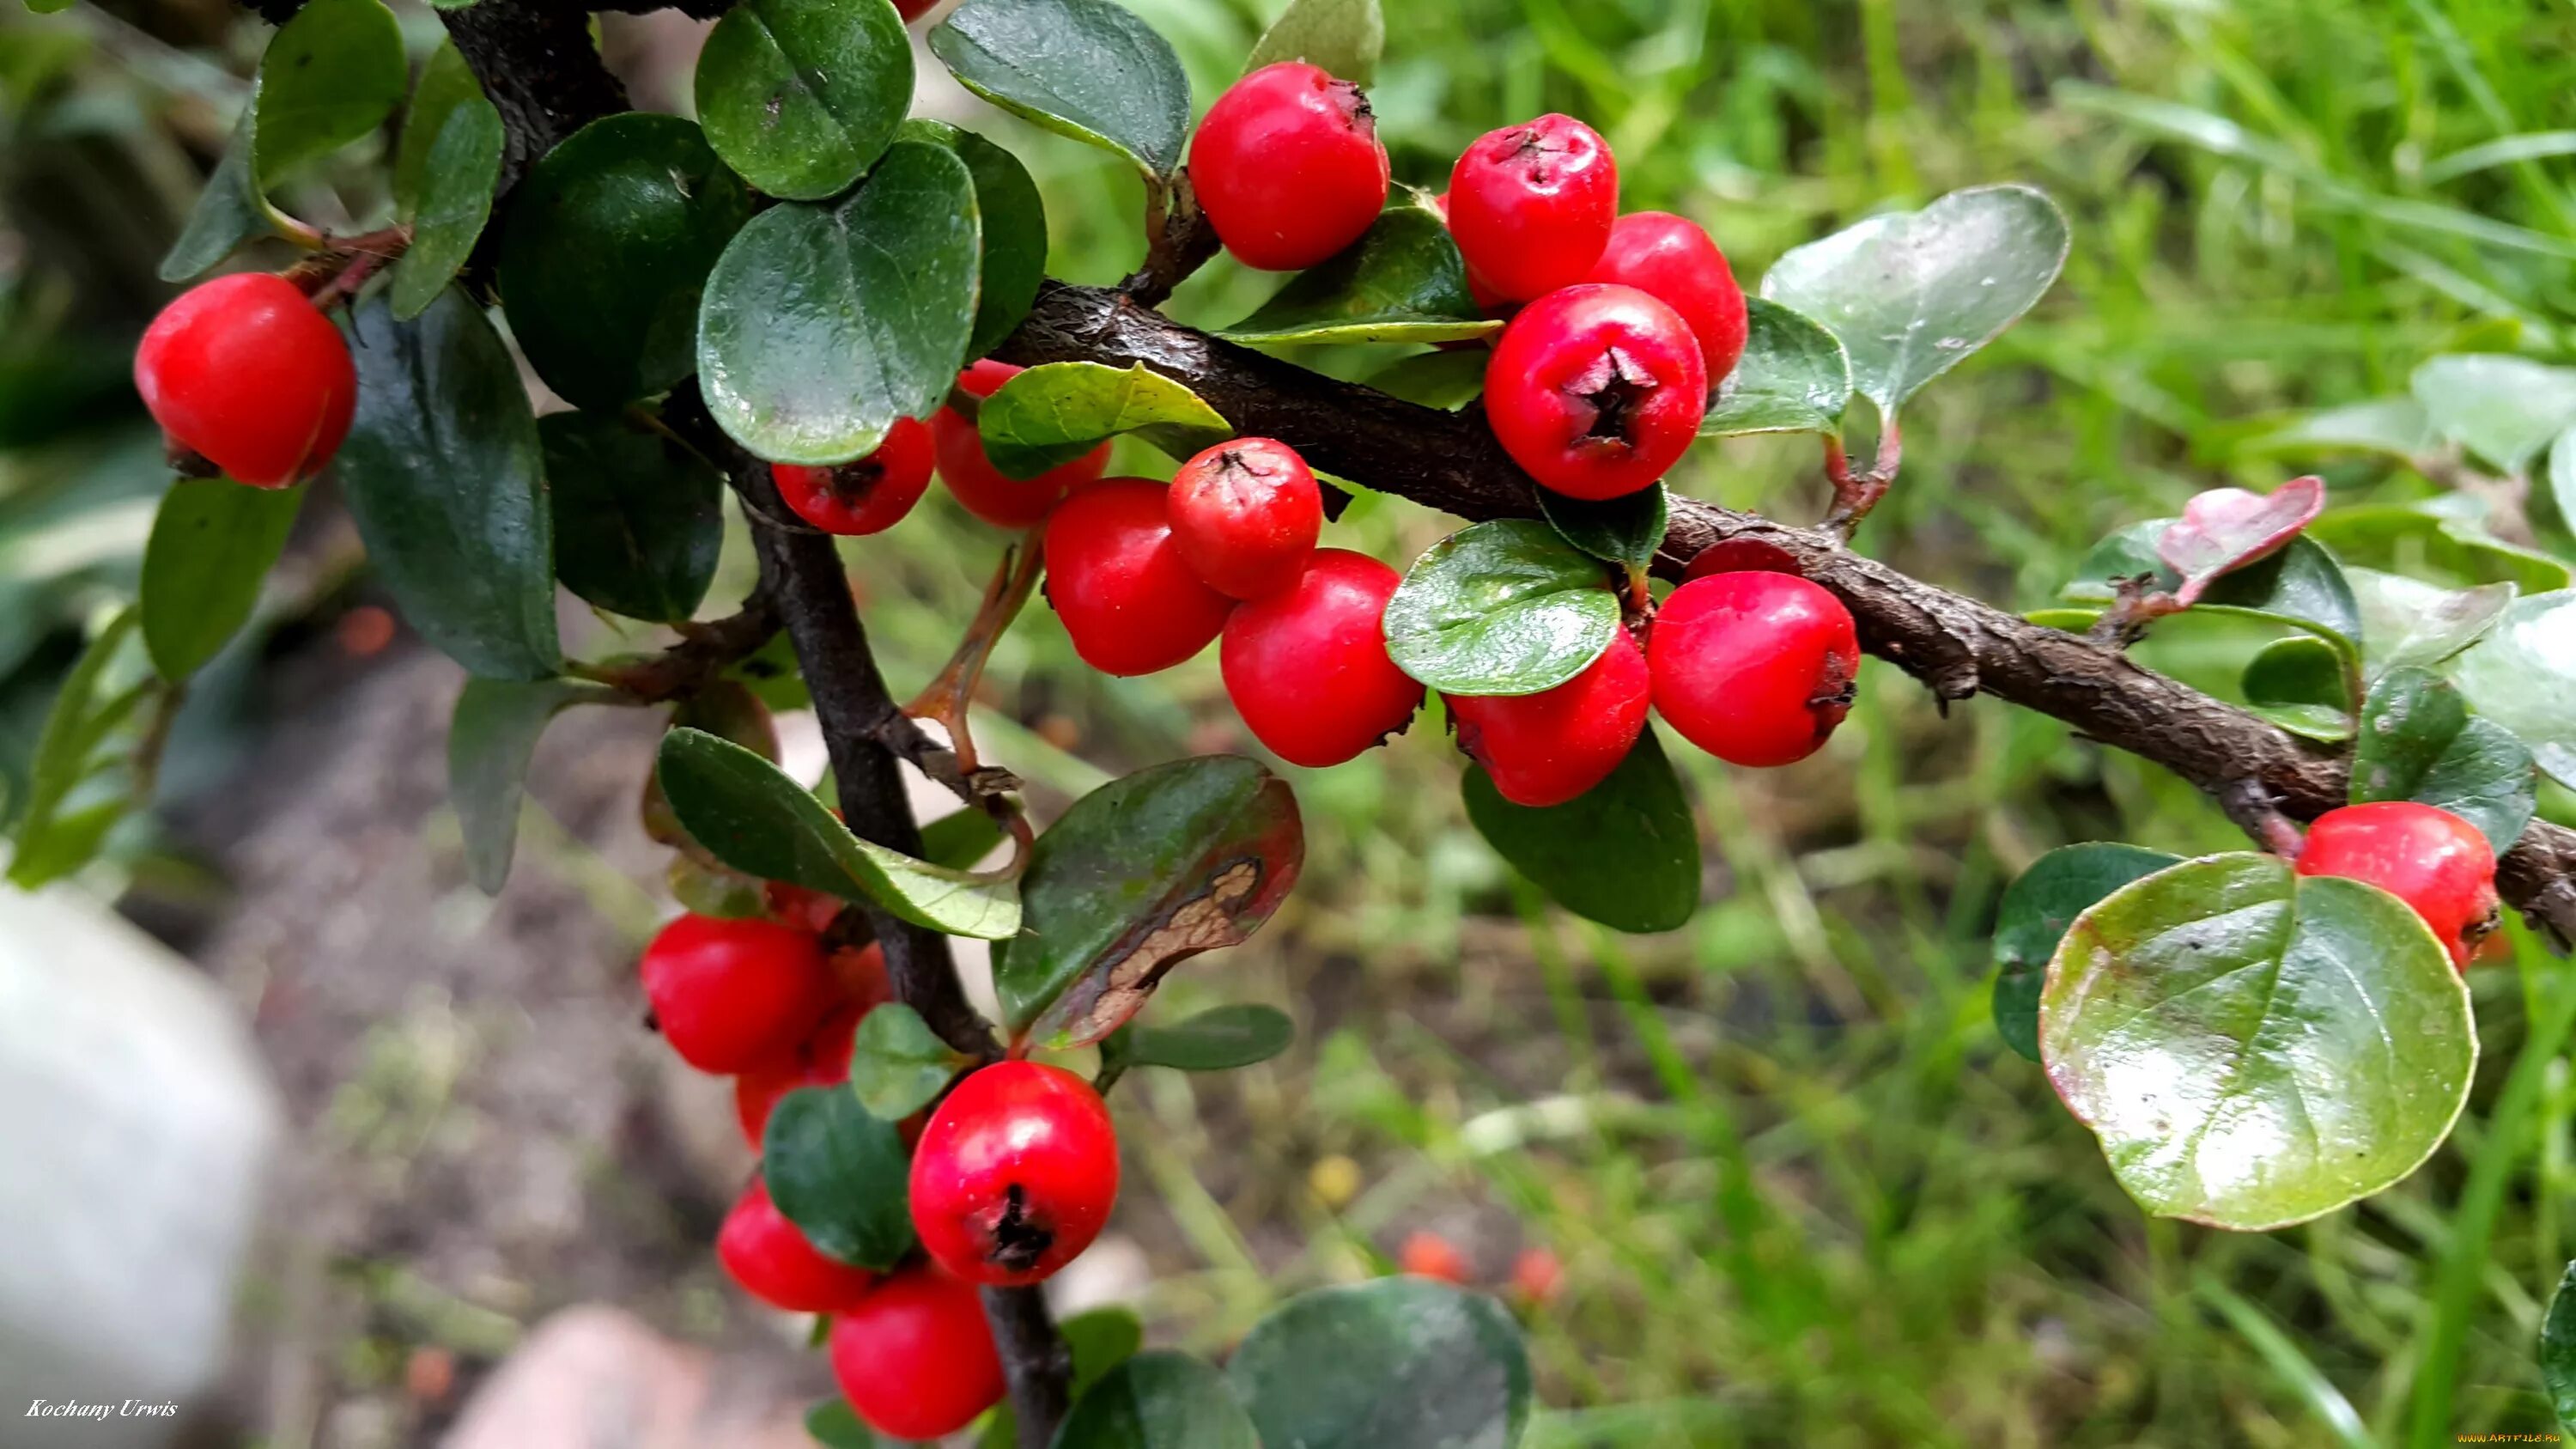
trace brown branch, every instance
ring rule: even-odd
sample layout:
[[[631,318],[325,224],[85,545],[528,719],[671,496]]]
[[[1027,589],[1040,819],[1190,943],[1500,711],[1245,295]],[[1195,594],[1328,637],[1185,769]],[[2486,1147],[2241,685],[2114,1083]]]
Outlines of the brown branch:
[[[735,614],[707,623],[680,623],[681,640],[659,653],[631,661],[582,669],[584,677],[612,686],[639,703],[662,703],[696,693],[767,644],[782,627],[778,611],[765,590],[756,589]]]
[[[2141,667],[2114,650],[1917,580],[1846,549],[1829,531],[1794,527],[1678,497],[1656,571],[1672,578],[1703,548],[1744,538],[1773,545],[1853,609],[1865,648],[1922,681],[1945,703],[1984,693],[2067,722],[2087,737],[2157,763],[2214,796],[2257,787],[2293,819],[2309,819],[2346,801],[2350,764],[2252,715]],[[1535,487],[1504,453],[1477,414],[1440,412],[1329,378],[1181,326],[1110,291],[1048,283],[1032,315],[997,354],[1014,364],[1079,361],[1145,365],[1193,388],[1240,432],[1279,438],[1303,452],[1317,467],[1471,520],[1539,516]],[[2529,919],[2576,939],[2576,831],[2536,821],[2500,863],[2499,888]]]

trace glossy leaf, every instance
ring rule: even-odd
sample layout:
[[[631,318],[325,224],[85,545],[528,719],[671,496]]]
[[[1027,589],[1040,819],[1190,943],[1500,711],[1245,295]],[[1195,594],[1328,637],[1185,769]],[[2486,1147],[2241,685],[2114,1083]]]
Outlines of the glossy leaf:
[[[1134,14],[1109,0],[969,0],[928,34],[929,48],[971,92],[1046,129],[1107,149],[1131,159],[1149,178],[1167,177],[1180,167],[1193,108],[1187,76],[1170,45]]]
[[[1366,378],[1367,385],[1397,398],[1443,411],[1455,411],[1483,394],[1489,355],[1481,350],[1441,350],[1400,359]]]
[[[723,476],[701,457],[662,435],[610,414],[564,413],[540,420],[560,579],[575,595],[608,612],[656,622],[685,621],[693,616],[713,580],[723,540]]]
[[[2444,498],[2408,504],[2376,504],[2330,508],[2308,531],[2308,537],[2332,549],[2342,561],[2412,575],[2443,576],[2464,584],[2511,583],[2526,594],[2569,588],[2576,579],[2568,564],[2543,553],[2504,542],[2475,521],[2452,511],[2467,498],[2455,493]]]
[[[177,480],[162,500],[145,548],[140,583],[141,629],[154,669],[169,683],[184,681],[218,653],[251,617],[267,572],[280,556],[299,512],[304,489],[253,489],[221,478]]]
[[[1505,860],[1572,913],[1636,935],[1671,930],[1686,924],[1698,907],[1702,860],[1695,825],[1683,787],[1650,725],[1626,759],[1601,784],[1573,801],[1543,809],[1517,805],[1502,798],[1480,767],[1469,768],[1462,783],[1466,812],[1474,826]]]
[[[905,920],[947,934],[994,940],[1008,939],[1020,930],[1021,906],[1010,883],[985,881],[910,857],[854,836],[818,799],[758,753],[700,730],[679,727],[664,736],[656,772],[671,806],[688,835],[724,864],[760,879],[784,881],[854,901],[872,901]]]
[[[1179,1353],[1156,1352],[1134,1355],[1109,1372],[1074,1404],[1052,1441],[1052,1449],[1262,1449],[1262,1442],[1222,1374],[1202,1361]]]
[[[2308,476],[2286,482],[2267,496],[2232,487],[2205,491],[2187,502],[2183,517],[2168,526],[2157,542],[2159,559],[2182,578],[2175,595],[2186,606],[2197,602],[2215,580],[2278,552],[2323,510],[2326,492],[2322,478]]]
[[[970,807],[947,814],[922,826],[923,858],[931,863],[962,870],[973,868],[1004,839],[1004,829],[990,814],[979,808]]]
[[[2576,369],[2556,367],[2512,355],[2466,354],[2432,358],[2418,367],[2409,384],[2435,433],[2504,472],[2521,475],[2553,437],[2576,421]]]
[[[1954,191],[1919,212],[1877,216],[1783,255],[1762,281],[1761,295],[1801,313],[1834,332],[1850,357],[1854,387],[1890,415],[1918,389],[1997,336],[2034,305],[2055,281],[2069,250],[2069,230],[2063,213],[2045,193],[2019,184]]]
[[[981,228],[981,259],[978,311],[967,350],[968,358],[984,357],[1001,344],[1029,314],[1044,275],[1049,235],[1043,198],[1032,176],[1015,154],[976,133],[933,120],[906,120],[897,137],[950,148],[966,165],[973,180]]]
[[[39,732],[28,764],[25,800],[11,802],[16,821],[6,880],[29,891],[78,869],[94,858],[110,828],[135,804],[121,784],[107,778],[122,764],[123,752],[108,747],[159,685],[133,678],[140,666],[133,656],[139,611],[128,607],[96,634],[61,683]]]
[[[808,1412],[805,1422],[806,1433],[823,1449],[878,1449],[880,1441],[842,1398],[836,1397],[815,1404]]]
[[[2269,721],[2297,735],[2326,743],[2339,743],[2353,737],[2355,687],[2348,656],[2332,643],[2311,635],[2274,640],[2257,653],[2245,670],[2243,686],[2249,706]]]
[[[1125,1050],[1130,1064],[1158,1066],[1193,1072],[1211,1072],[1237,1069],[1274,1058],[1294,1042],[1294,1021],[1276,1008],[1255,1004],[1237,1004],[1210,1009],[1169,1027],[1131,1026]]]
[[[752,199],[740,180],[719,161],[696,125],[676,117],[633,112],[593,121],[539,160],[514,193],[499,255],[499,282],[515,337],[535,370],[557,394],[582,407],[609,410],[668,389],[694,371],[692,332],[710,270],[752,213]]]
[[[2039,1062],[2038,1012],[2048,965],[2077,916],[2119,888],[2180,862],[2181,857],[2132,845],[2096,842],[2060,847],[2040,857],[2006,889],[1999,903],[1992,948],[1997,974],[1992,1001],[1993,1017],[2000,1035],[2017,1054]]]
[[[2540,1341],[2540,1364],[2557,1423],[2563,1434],[2576,1435],[2576,1291],[2571,1291],[2571,1285],[2576,1285],[2576,1262],[2571,1262],[2552,1296],[2542,1326]]]
[[[2423,405],[2410,396],[2372,400],[2312,413],[2252,442],[2246,450],[2260,454],[2298,456],[2352,452],[2373,454],[2396,461],[2409,463],[2431,451],[2437,442]]]
[[[479,677],[529,680],[553,677],[559,664],[550,519],[544,497],[538,431],[515,361],[482,311],[452,287],[416,320],[397,320],[381,297],[357,308],[350,331],[359,384],[355,422],[334,466],[372,565],[404,616],[429,642]]]
[[[189,282],[211,270],[251,240],[278,234],[280,218],[265,200],[255,169],[255,107],[246,107],[216,167],[201,190],[178,238],[160,263],[158,274],[163,282]]]
[[[2345,573],[2354,593],[2361,620],[2365,679],[2375,680],[2394,668],[2436,666],[2466,649],[2493,628],[2518,595],[2515,586],[2505,582],[2456,591],[2397,575],[2361,568],[2347,568]]]
[[[2312,539],[2302,536],[2271,556],[2212,583],[2195,607],[2207,611],[2285,621],[2308,629],[2346,649],[2357,649],[2360,627],[2358,605],[2336,557]],[[2137,524],[2106,539],[2080,564],[2077,578],[2060,591],[2063,599],[2088,604],[2109,604],[2116,596],[2114,581],[2145,574],[2150,580],[2149,587],[2169,593],[2181,588],[2182,578],[2156,555],[2156,544],[2176,520],[2160,519]]]
[[[428,57],[404,115],[396,147],[392,184],[398,216],[406,220],[415,215],[430,185],[431,154],[449,118],[475,101],[488,102],[478,80],[451,41],[442,41]]]
[[[1263,924],[1293,886],[1303,862],[1305,834],[1289,785],[1253,761],[1226,755],[1178,760],[1127,776],[1086,795],[1040,837],[1021,885],[1027,924],[996,969],[996,988],[1009,1029],[1056,1047],[1089,1044],[1117,1029],[1140,1008],[1166,971],[1193,954],[1239,943]]]
[[[1501,330],[1501,321],[1484,319],[1468,288],[1465,264],[1444,222],[1419,205],[1399,205],[1383,213],[1360,240],[1334,257],[1296,276],[1253,314],[1219,334],[1244,344],[1434,343],[1482,338]]]
[[[973,176],[954,152],[918,142],[895,142],[858,191],[832,209],[798,203],[773,207],[742,229],[709,277],[698,329],[700,378],[711,412],[727,432],[763,459],[813,466],[852,461],[874,451],[898,419],[932,414],[954,384],[976,321],[982,248]]]
[[[1245,66],[1246,74],[1274,63],[1301,60],[1321,68],[1334,77],[1367,87],[1374,83],[1386,36],[1379,0],[1294,0],[1252,48]]]
[[[2353,765],[2350,797],[2354,802],[2410,800],[2444,809],[2476,825],[2499,855],[2509,849],[2530,822],[2536,807],[2537,787],[2533,752],[2501,725],[2471,715],[2461,692],[2425,669],[2410,667],[2391,671],[2371,691],[2363,709]]]
[[[1746,348],[1732,372],[1720,384],[1699,429],[1703,437],[1783,432],[1837,434],[1853,390],[1852,366],[1841,341],[1821,324],[1768,297],[1748,297]]]
[[[695,73],[695,106],[708,142],[722,159],[756,188],[776,197],[805,200],[827,198],[849,187],[882,154],[911,105],[915,65],[904,22],[889,0],[744,0],[726,11],[704,42]]]
[[[2467,993],[2446,952],[2411,908],[2379,889],[2339,877],[2300,878],[2278,857],[2246,853],[2191,860],[2121,889],[2080,916],[2053,959],[2041,1004],[2040,1041],[2051,1081],[2074,1114],[2097,1133],[2120,1185],[2150,1212],[2243,1231],[2269,1230],[2314,1218],[2405,1179],[2440,1145],[2467,1099],[2477,1052]]]
[[[426,310],[472,255],[488,220],[501,168],[506,137],[498,110],[477,93],[448,114],[429,153],[416,212],[413,239],[392,269],[391,300],[396,317],[409,320]]]
[[[987,458],[1004,475],[1027,480],[1082,457],[1104,440],[1130,432],[1160,431],[1169,438],[1197,440],[1201,447],[1231,433],[1226,420],[1187,387],[1137,364],[1121,369],[1086,361],[1034,366],[1014,375],[981,404],[978,424]]]
[[[1565,541],[1594,557],[1619,566],[1633,576],[1643,575],[1651,566],[1669,526],[1669,497],[1663,484],[1658,483],[1618,498],[1604,501],[1578,500],[1542,487],[1537,492],[1547,521]]]
[[[1254,1327],[1232,1357],[1226,1373],[1265,1445],[1315,1449],[1507,1449],[1518,1442],[1530,1418],[1532,1391],[1526,1350],[1512,1317],[1493,1299],[1428,1279],[1406,1276],[1311,1291],[1291,1300]]]
[[[1384,629],[1392,660],[1410,676],[1445,693],[1477,696],[1534,694],[1572,679],[1599,657],[1620,624],[1621,608],[1602,563],[1538,520],[1508,519],[1471,525],[1436,544],[1417,560],[1384,611]]]
[[[2452,663],[2449,673],[2477,714],[2510,731],[2532,750],[2539,768],[2563,785],[2576,789],[2576,592],[2560,591],[2521,599],[2509,608],[2492,631]]]
[[[281,180],[291,169],[365,137],[383,124],[403,99],[410,80],[398,21],[380,0],[307,0],[273,37],[261,61],[255,99],[255,176]]]
[[[901,1003],[886,1003],[866,1012],[854,1033],[849,1082],[871,1115],[896,1123],[929,1105],[969,1060],[942,1042],[913,1008]]]
[[[569,680],[510,681],[469,678],[456,703],[447,743],[448,801],[460,824],[468,876],[486,894],[497,895],[505,884],[513,860],[528,766],[544,729],[560,711],[575,704],[616,702],[613,690]]]
[[[773,1202],[818,1251],[840,1261],[880,1272],[893,1269],[915,1244],[908,1199],[909,1152],[896,1122],[873,1115],[853,1092],[839,1087],[804,1087],[790,1092],[775,1105],[763,1135],[761,1178]]]

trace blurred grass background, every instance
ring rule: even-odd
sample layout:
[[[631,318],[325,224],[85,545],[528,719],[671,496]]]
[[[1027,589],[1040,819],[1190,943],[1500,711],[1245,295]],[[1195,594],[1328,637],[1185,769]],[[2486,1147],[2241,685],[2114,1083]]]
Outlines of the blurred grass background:
[[[1787,772],[1733,773],[1687,752],[1712,868],[1706,908],[1683,932],[1624,940],[1557,913],[1514,882],[1464,823],[1443,724],[1428,712],[1396,746],[1333,772],[1292,772],[1314,839],[1298,898],[1259,941],[1181,972],[1162,1011],[1249,997],[1290,1006],[1306,1035],[1291,1057],[1219,1080],[1138,1073],[1123,1104],[1138,1170],[1129,1219],[1163,1271],[1143,1305],[1158,1337],[1219,1350],[1282,1290],[1383,1268],[1409,1231],[1443,1232],[1495,1283],[1523,1245],[1551,1248],[1568,1268],[1559,1296],[1530,1313],[1547,1445],[2362,1445],[2550,1428],[2531,1346],[2575,1234],[2564,970],[2517,930],[2518,964],[2473,979],[2486,1053],[2476,1102],[2450,1146],[2406,1185],[2306,1228],[2247,1238],[2143,1219],[2032,1066],[2004,1050],[1987,1019],[1988,924],[2001,885],[2054,844],[2111,837],[2182,851],[2241,847],[2214,807],[2164,775],[1990,701],[1937,713],[1922,689],[1880,665],[1827,753]],[[2287,412],[2399,392],[2419,361],[2442,350],[2518,350],[2563,361],[2576,227],[2576,8],[2531,0],[1394,0],[1375,105],[1401,181],[1438,190],[1458,149],[1486,128],[1551,108],[1591,120],[1620,152],[1626,206],[1672,208],[1707,224],[1749,287],[1779,252],[1872,210],[1991,180],[2043,185],[2075,219],[2074,255],[2042,307],[1908,414],[1906,474],[1861,546],[1918,574],[2017,608],[2043,605],[2095,538],[2224,481],[2266,488],[2294,469],[2247,444]],[[215,144],[263,33],[208,3],[0,20],[0,761],[21,755],[78,619],[130,580],[159,472],[121,384],[123,350],[161,293],[149,269]],[[1251,748],[1225,707],[1212,656],[1146,682],[1090,675],[1038,610],[996,655],[987,751],[1057,790],[1178,752]],[[898,689],[936,670],[998,544],[943,499],[903,530],[850,551]],[[985,114],[1045,183],[1057,275],[1105,283],[1135,264],[1141,196],[1114,162]],[[1802,520],[1824,497],[1808,443],[1750,440],[1705,446],[1674,481],[1684,492]],[[1176,43],[1206,103],[1230,77],[1275,0],[1127,0]],[[1364,496],[1327,539],[1402,564],[1445,527],[1412,505]],[[360,155],[288,192],[309,219],[367,221],[382,186]],[[1272,284],[1221,262],[1184,288],[1173,310],[1205,324],[1246,314]],[[2153,656],[2200,682],[2224,682],[2251,645],[2241,631],[2179,629]],[[2439,490],[2410,471],[2354,462],[2329,469],[2339,500],[2423,498]],[[643,98],[686,96],[640,28],[607,27]],[[195,728],[212,760],[242,728],[216,686]],[[140,828],[120,857],[146,877],[184,855]],[[1387,354],[1306,358],[1356,377]],[[345,586],[320,567],[304,604]]]

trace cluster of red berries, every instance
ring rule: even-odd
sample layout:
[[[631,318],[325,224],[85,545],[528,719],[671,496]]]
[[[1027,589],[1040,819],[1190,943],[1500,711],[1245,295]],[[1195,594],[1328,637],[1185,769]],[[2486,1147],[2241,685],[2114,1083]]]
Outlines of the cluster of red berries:
[[[845,1397],[881,1433],[910,1440],[935,1439],[963,1427],[1001,1399],[1004,1373],[975,1289],[1041,1282],[1089,1246],[1106,1223],[1120,1179],[1116,1138],[1105,1103],[1086,1081],[1053,1066],[1006,1060],[960,1080],[928,1117],[903,1124],[914,1151],[906,1188],[915,1231],[927,1258],[882,1276],[825,1255],[778,1208],[757,1176],[730,1209],[717,1238],[718,1261],[744,1292],[785,1311],[833,1314],[829,1356]],[[671,1047],[692,1067],[734,1076],[737,1120],[756,1151],[777,1101],[796,1088],[846,1083],[859,1022],[893,997],[879,946],[827,953],[822,935],[840,908],[829,897],[773,883],[768,920],[682,916],[661,930],[642,955],[641,977],[656,1023]]]
[[[2464,970],[2500,921],[2500,900],[2494,884],[2497,862],[2492,846],[2474,824],[2448,811],[2418,802],[2392,801],[2351,805],[2328,812],[2312,824],[2294,864],[2298,875],[2350,877],[2396,895],[2420,916],[2449,953],[2457,969]]]

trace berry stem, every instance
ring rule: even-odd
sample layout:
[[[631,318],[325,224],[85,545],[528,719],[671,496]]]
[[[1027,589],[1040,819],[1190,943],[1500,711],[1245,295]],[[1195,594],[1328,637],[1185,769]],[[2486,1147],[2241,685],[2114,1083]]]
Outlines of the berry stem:
[[[948,735],[956,778],[963,783],[966,802],[985,810],[1014,837],[1014,859],[994,876],[1014,880],[1025,867],[1035,840],[1034,830],[1010,795],[1020,781],[1007,770],[983,767],[971,731],[970,713],[993,649],[1019,615],[1043,571],[1043,552],[1033,531],[1006,548],[985,591],[977,614],[942,672],[902,711],[906,717],[936,720]]]
[[[1835,501],[1821,527],[1848,543],[1862,521],[1887,494],[1902,464],[1902,438],[1898,418],[1891,413],[1885,416],[1873,463],[1865,473],[1853,474],[1839,435],[1824,436],[1825,470],[1835,492]]]

